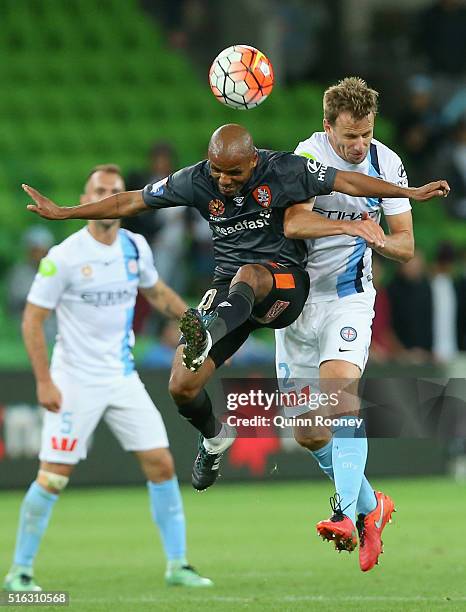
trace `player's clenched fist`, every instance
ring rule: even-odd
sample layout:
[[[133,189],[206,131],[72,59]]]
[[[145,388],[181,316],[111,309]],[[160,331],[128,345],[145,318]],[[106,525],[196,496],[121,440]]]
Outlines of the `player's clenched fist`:
[[[426,201],[431,199],[435,197],[446,197],[449,195],[450,189],[448,182],[444,180],[438,180],[440,181],[435,181],[418,188],[409,188],[410,193],[409,197],[417,201]]]
[[[345,226],[347,229],[346,233],[351,236],[357,236],[363,238],[367,243],[369,247],[379,248],[383,248],[385,244],[385,234],[382,228],[370,218],[368,212],[363,212],[360,221],[348,221]]]
[[[51,412],[59,412],[61,406],[62,400],[62,396],[60,391],[56,385],[51,380],[46,382],[37,382],[37,397],[39,404]]]

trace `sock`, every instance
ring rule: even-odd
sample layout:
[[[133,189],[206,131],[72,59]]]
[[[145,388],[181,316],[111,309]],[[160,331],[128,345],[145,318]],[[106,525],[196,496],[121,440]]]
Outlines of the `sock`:
[[[185,418],[206,438],[213,438],[221,431],[221,424],[216,418],[213,412],[211,402],[207,392],[203,389],[194,399],[189,402],[178,405],[178,412]]]
[[[182,500],[177,478],[175,475],[172,479],[159,483],[148,481],[147,485],[149,493],[152,518],[157,525],[159,529],[166,557],[170,568],[187,564],[186,557],[186,534],[185,519]]]
[[[362,483],[367,456],[367,438],[362,433],[353,426],[342,426],[335,429],[334,433],[332,451],[332,461],[336,491],[341,497],[341,507],[344,514],[347,515],[355,524],[356,518],[356,507]]]
[[[230,289],[228,297],[216,307],[214,311],[217,315],[217,318],[213,320],[208,329],[212,339],[213,345],[234,329],[238,327],[248,319],[251,314],[255,300],[255,296],[251,287],[246,283],[241,281],[234,284]]]
[[[220,432],[216,436],[212,438],[205,438],[203,442],[204,448],[210,453],[215,453],[223,452],[229,448],[233,443],[236,436],[236,430],[231,426],[225,423],[222,423]]]
[[[21,506],[14,558],[14,565],[19,566],[32,567],[35,558],[43,535],[48,525],[53,507],[59,496],[47,491],[35,481],[30,486],[23,501]]]
[[[363,475],[361,486],[356,506],[356,514],[367,514],[373,510],[374,510],[377,504],[374,491],[365,475]],[[310,451],[312,455],[318,463],[322,471],[333,481],[334,478],[332,452],[333,446],[333,438],[323,447],[314,451]]]

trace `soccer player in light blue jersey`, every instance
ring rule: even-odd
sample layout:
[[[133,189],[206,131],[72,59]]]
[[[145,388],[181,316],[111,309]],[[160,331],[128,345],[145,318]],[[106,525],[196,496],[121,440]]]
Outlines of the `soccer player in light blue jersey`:
[[[329,195],[317,196],[314,201],[295,206],[286,211],[284,227],[287,237],[307,240],[309,256],[307,266],[310,279],[309,298],[299,318],[289,327],[276,331],[276,358],[277,374],[282,390],[286,391],[290,381],[303,381],[302,386],[315,379],[323,391],[340,393],[338,408],[333,410],[333,416],[357,415],[359,410],[358,383],[366,364],[369,352],[375,295],[371,267],[372,249],[385,257],[401,262],[407,262],[415,252],[410,199],[355,197],[334,191]],[[317,531],[323,538],[334,542],[338,550],[354,550],[359,541],[359,559],[362,572],[369,570],[376,564],[382,549],[381,534],[394,509],[393,501],[385,494],[374,491],[364,474],[367,455],[367,441],[364,430],[352,421],[340,418],[333,427],[295,427],[295,439],[311,452],[322,470],[335,481],[336,495],[332,500],[332,517],[317,524]],[[324,95],[324,131],[313,134],[297,146],[295,153],[308,159],[309,168],[318,173],[322,164],[379,178],[407,188],[408,182],[402,161],[396,153],[373,137],[378,95],[361,78],[350,77],[329,88]],[[383,212],[390,233],[386,236],[378,223]],[[310,409],[295,407],[291,415],[296,416]]]
[[[139,290],[155,309],[170,317],[179,319],[186,309],[186,303],[158,277],[150,247],[143,237],[120,228],[119,219],[88,221],[87,226],[54,247],[42,261],[28,296],[23,321],[23,333],[36,381],[38,402],[46,409],[43,426],[39,472],[22,502],[13,565],[4,582],[4,589],[15,591],[41,590],[34,579],[33,564],[59,494],[66,486],[76,464],[86,458],[88,442],[100,420],[104,419],[125,450],[134,452],[146,477],[152,517],[158,527],[167,561],[166,584],[193,587],[212,586],[211,580],[200,576],[188,563],[186,556],[185,519],[178,482],[163,420],[135,370],[132,354],[133,338],[132,325],[136,297]],[[118,165],[102,165],[94,168],[87,179],[81,204],[124,191],[125,185]],[[49,368],[43,325],[53,309],[57,314],[58,334]]]

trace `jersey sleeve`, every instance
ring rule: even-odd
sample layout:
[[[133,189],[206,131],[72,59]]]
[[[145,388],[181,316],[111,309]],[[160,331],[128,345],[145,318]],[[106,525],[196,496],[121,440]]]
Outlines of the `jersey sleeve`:
[[[46,256],[41,261],[36,275],[27,297],[27,301],[35,305],[52,310],[56,308],[64,291],[68,284],[68,268],[64,258],[57,247],[53,247]]]
[[[402,187],[408,187],[408,179],[406,171],[402,162],[399,156],[392,152],[387,162],[382,177],[386,181],[396,184]],[[382,208],[385,215],[393,215],[403,213],[411,210],[411,206],[408,198],[384,198],[382,201]]]
[[[193,197],[193,168],[189,167],[180,170],[157,182],[148,184],[143,190],[143,198],[146,205],[155,209],[166,208],[174,206],[194,206]]]
[[[154,263],[153,253],[146,239],[138,235],[136,239],[139,252],[139,280],[138,287],[143,288],[149,288],[155,285],[159,279],[159,275]]]
[[[289,153],[279,159],[276,163],[277,174],[281,184],[283,192],[283,196],[278,205],[280,207],[286,207],[293,204],[305,201],[315,196],[330,194],[333,190],[337,169],[323,164],[313,157],[309,156],[304,157],[296,154]]]

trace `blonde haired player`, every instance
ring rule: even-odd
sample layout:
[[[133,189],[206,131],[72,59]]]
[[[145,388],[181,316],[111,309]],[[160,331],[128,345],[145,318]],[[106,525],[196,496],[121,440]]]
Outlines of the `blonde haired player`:
[[[67,484],[76,464],[86,458],[88,441],[100,420],[104,419],[125,450],[134,452],[146,477],[152,516],[159,529],[167,561],[166,584],[200,587],[213,585],[210,580],[199,575],[186,561],[185,520],[182,501],[163,420],[135,370],[131,350],[133,342],[132,324],[136,297],[139,289],[155,309],[172,318],[180,318],[186,308],[185,302],[160,279],[154,265],[151,249],[143,236],[121,229],[118,219],[88,221],[88,225],[53,248],[42,262],[28,296],[23,321],[23,335],[36,379],[38,402],[47,409],[44,420],[39,470],[22,503],[13,565],[5,580],[4,588],[13,591],[41,590],[33,577],[33,563],[56,501]],[[124,191],[125,185],[118,165],[103,165],[94,168],[87,178],[81,204]],[[43,325],[53,309],[57,312],[58,334],[49,370]]]
[[[303,387],[314,379],[323,391],[341,392],[337,415],[356,415],[359,409],[358,383],[366,364],[370,347],[375,291],[372,283],[371,250],[402,263],[408,261],[415,253],[410,201],[406,198],[384,198],[356,197],[333,191],[330,195],[317,196],[313,202],[296,205],[288,210],[284,225],[286,236],[297,239],[307,239],[309,255],[307,268],[310,278],[309,298],[299,318],[287,328],[276,331],[276,358],[277,376],[283,392],[293,384]],[[367,455],[367,441],[364,430],[342,419],[331,431],[324,427],[295,427],[295,439],[311,452],[324,472],[335,481],[336,495],[331,501],[333,516],[317,525],[318,532],[323,538],[334,542],[338,550],[353,550],[357,545],[357,529],[359,533],[359,556],[361,570],[368,571],[375,565],[382,550],[381,534],[394,509],[393,501],[381,492],[374,492],[364,474]],[[340,170],[360,172],[407,188],[408,182],[403,165],[397,154],[373,137],[378,94],[360,78],[350,77],[329,88],[324,95],[324,130],[299,143],[294,153],[307,158],[317,173],[320,165],[316,160]],[[379,224],[382,211],[390,233],[385,235]],[[291,413],[297,415],[303,412],[296,408]]]

